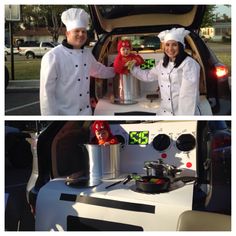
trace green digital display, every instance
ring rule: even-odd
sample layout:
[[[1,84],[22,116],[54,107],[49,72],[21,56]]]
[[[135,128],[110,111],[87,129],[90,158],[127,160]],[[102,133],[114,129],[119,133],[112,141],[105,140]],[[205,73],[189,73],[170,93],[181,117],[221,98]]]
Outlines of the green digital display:
[[[149,131],[130,131],[129,134],[129,145],[147,145],[149,141]]]
[[[151,59],[144,59],[145,63],[140,66],[141,69],[144,70],[153,68],[155,65],[155,59],[149,58]]]

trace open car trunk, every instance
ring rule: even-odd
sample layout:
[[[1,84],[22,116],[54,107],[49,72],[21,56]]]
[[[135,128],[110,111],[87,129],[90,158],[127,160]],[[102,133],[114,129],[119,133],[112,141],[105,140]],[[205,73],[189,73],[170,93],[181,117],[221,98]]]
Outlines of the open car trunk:
[[[171,26],[175,25],[193,29],[197,31],[200,27],[205,10],[206,6],[204,5],[89,5],[90,14],[95,28],[98,34],[106,33],[114,31],[118,29],[120,33],[122,33],[122,29],[127,30],[127,28],[140,27],[145,27],[149,28],[157,25],[162,26],[166,29],[168,25]]]

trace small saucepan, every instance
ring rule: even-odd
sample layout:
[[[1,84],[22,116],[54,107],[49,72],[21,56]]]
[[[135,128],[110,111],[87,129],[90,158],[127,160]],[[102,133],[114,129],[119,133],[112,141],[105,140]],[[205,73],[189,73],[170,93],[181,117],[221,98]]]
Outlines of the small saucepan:
[[[163,163],[164,162],[160,159],[156,161],[147,161],[143,164],[145,164],[144,169],[146,171],[146,175],[149,176],[164,177],[174,178],[177,175],[175,174],[181,172],[181,170],[176,168],[175,166]]]

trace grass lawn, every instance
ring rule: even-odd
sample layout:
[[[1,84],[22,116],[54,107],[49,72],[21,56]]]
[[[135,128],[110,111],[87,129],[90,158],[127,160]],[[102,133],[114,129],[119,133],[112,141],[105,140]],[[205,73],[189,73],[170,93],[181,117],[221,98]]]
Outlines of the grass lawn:
[[[40,68],[41,58],[32,59],[30,60],[20,57],[19,57],[17,61],[17,58],[14,62],[15,72],[15,79],[18,80],[39,80],[40,76]],[[230,53],[222,52],[215,52],[216,55],[220,61],[228,66],[229,72],[230,77],[231,75],[231,55]],[[10,60],[9,60],[5,62],[10,72],[11,68],[11,65]]]
[[[15,77],[16,80],[39,80],[40,76],[40,67],[41,59],[33,59],[31,60],[16,60],[14,61]],[[6,62],[5,62],[9,70],[10,72],[11,70],[11,65],[10,60]]]

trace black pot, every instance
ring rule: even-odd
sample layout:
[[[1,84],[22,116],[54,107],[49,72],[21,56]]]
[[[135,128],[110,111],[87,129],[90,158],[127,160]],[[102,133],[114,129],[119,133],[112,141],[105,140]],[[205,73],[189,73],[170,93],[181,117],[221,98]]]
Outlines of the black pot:
[[[141,179],[137,180],[136,181],[136,189],[139,191],[147,193],[159,193],[168,191],[170,186],[170,179],[165,177],[147,176],[143,176]]]

